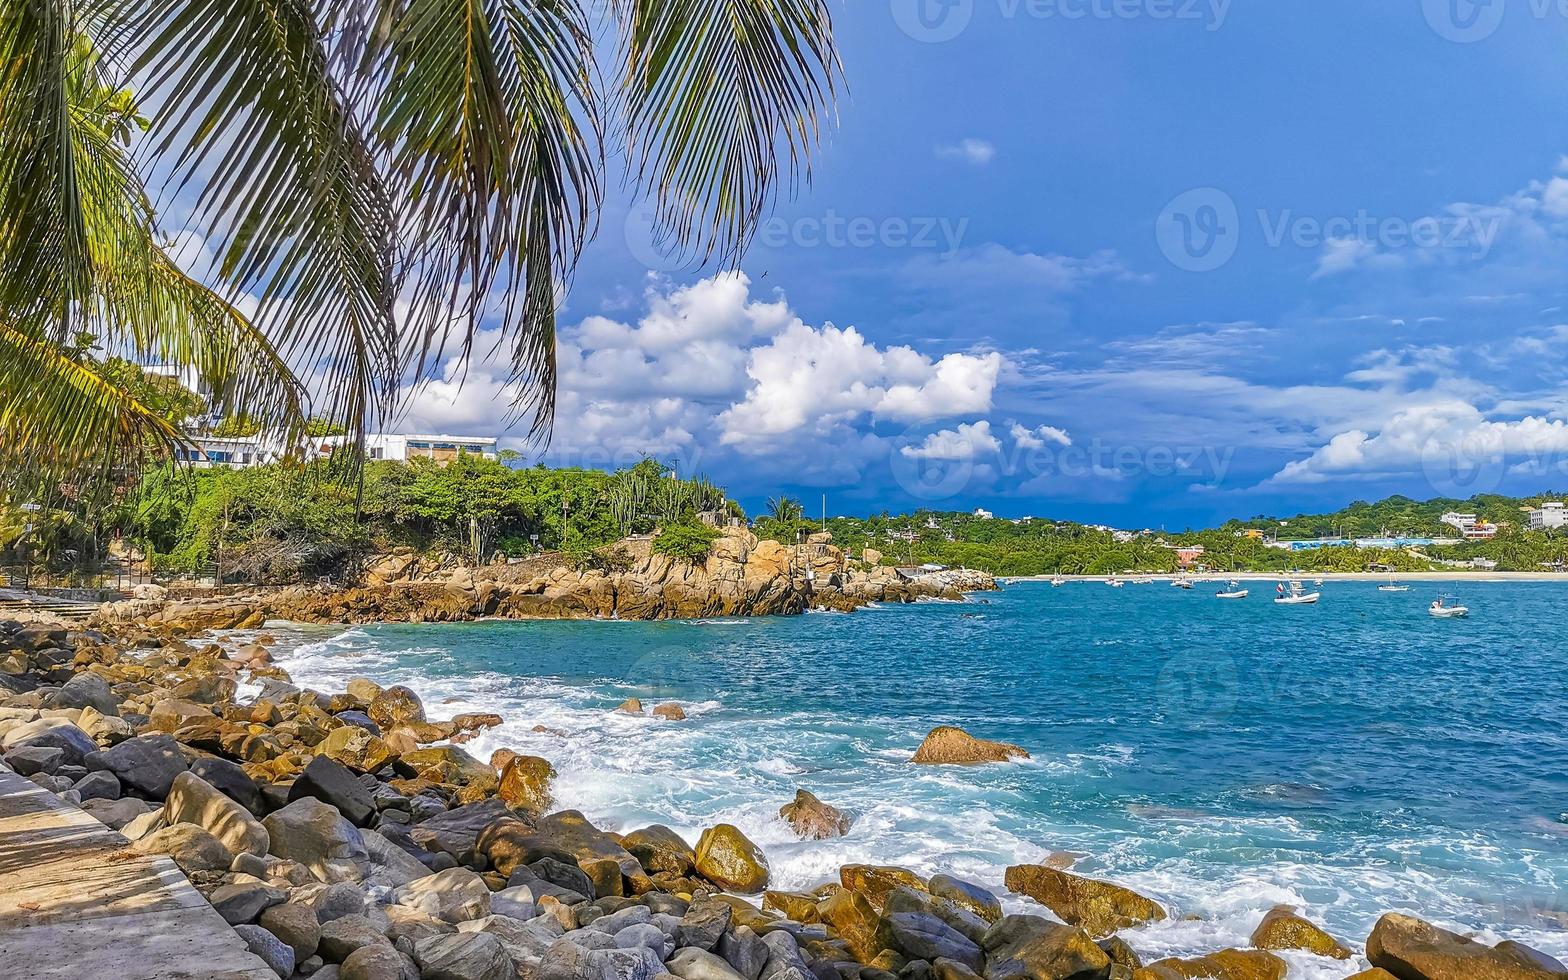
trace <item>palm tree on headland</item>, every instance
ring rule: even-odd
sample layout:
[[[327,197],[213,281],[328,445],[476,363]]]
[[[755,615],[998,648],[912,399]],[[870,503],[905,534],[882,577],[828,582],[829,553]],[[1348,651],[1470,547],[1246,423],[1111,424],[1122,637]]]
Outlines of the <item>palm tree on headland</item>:
[[[556,303],[598,221],[609,154],[624,152],[631,187],[653,201],[654,232],[694,262],[736,264],[780,186],[807,176],[841,73],[827,0],[72,0],[0,0],[0,495],[43,492],[65,480],[89,484],[128,460],[176,452],[184,434],[99,373],[92,349],[199,369],[220,409],[299,432],[310,412],[341,423],[355,440],[396,411],[399,392],[450,353],[468,355],[484,327],[497,327],[510,350],[516,419],[546,440],[555,412]],[[199,233],[212,269],[188,270],[175,261],[154,203],[164,197],[183,212],[168,228]]]
[[[784,495],[768,499],[766,503],[769,519],[781,525],[791,525],[803,519],[803,506],[798,500]]]

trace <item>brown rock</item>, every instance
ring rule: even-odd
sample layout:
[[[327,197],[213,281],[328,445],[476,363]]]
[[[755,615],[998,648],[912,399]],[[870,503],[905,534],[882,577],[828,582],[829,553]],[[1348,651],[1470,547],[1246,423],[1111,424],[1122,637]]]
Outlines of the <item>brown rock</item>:
[[[803,839],[826,839],[840,837],[847,833],[852,822],[849,816],[836,808],[823,802],[811,793],[803,789],[798,789],[795,801],[780,808],[779,813]]]
[[[1401,980],[1387,971],[1380,968],[1373,968],[1359,972],[1347,978],[1347,980]]]
[[[1029,896],[1047,907],[1065,922],[1082,927],[1096,938],[1107,936],[1119,930],[1167,918],[1164,909],[1155,902],[1121,886],[1038,865],[1021,865],[1008,868],[1005,877],[1007,887],[1014,892]]]
[[[1432,925],[1414,917],[1391,913],[1380,918],[1367,942],[1367,956],[1373,966],[1382,968],[1404,980],[1563,980],[1568,977],[1568,967],[1532,949],[1508,942],[1494,948]]]
[[[983,935],[980,944],[991,960],[986,975],[996,980],[1061,980],[1107,976],[1111,961],[1108,955],[1081,929],[1052,922],[1039,915],[1006,915]]]
[[[745,894],[755,894],[764,891],[769,877],[769,867],[763,852],[737,828],[729,824],[721,824],[702,833],[695,851],[697,872],[725,889]]]
[[[911,761],[917,764],[976,764],[1008,761],[1014,758],[1029,758],[1028,752],[1015,745],[978,739],[958,727],[942,726],[932,730],[918,749]]]
[[[672,721],[682,721],[688,717],[680,705],[673,703],[667,703],[656,706],[651,712],[654,717]]]
[[[805,893],[776,891],[771,890],[764,892],[762,908],[767,911],[777,911],[787,918],[800,923],[810,923],[820,921],[820,915],[817,907],[820,900],[817,896]]]
[[[1351,951],[1310,921],[1298,915],[1289,906],[1279,906],[1268,912],[1250,937],[1252,945],[1260,949],[1273,950],[1301,949],[1322,956],[1343,960],[1352,957]]]
[[[675,832],[661,825],[654,825],[625,835],[622,839],[622,846],[636,857],[649,874],[687,875],[695,869],[696,852]]]
[[[644,712],[643,706],[639,698],[628,698],[619,705],[614,711],[620,713],[638,715],[642,715]]]
[[[885,906],[887,896],[895,887],[904,886],[920,891],[928,891],[927,883],[913,872],[900,867],[852,864],[841,866],[840,879],[843,888],[862,894],[872,906],[880,912]]]
[[[367,712],[372,719],[384,730],[400,725],[424,723],[426,719],[423,706],[418,696],[408,688],[401,686],[395,686],[379,693],[371,700]]]
[[[847,945],[858,962],[866,964],[878,955],[882,947],[876,936],[881,916],[862,893],[845,889],[816,904],[816,912],[821,921],[833,927],[842,941]]]
[[[317,746],[317,752],[332,759],[348,768],[361,773],[374,773],[388,764],[394,757],[393,751],[384,740],[355,725],[345,725],[330,732]]]
[[[1171,958],[1158,961],[1134,972],[1132,976],[1133,980],[1232,980],[1284,980],[1287,974],[1287,964],[1274,954],[1261,950],[1244,950],[1228,949],[1196,958],[1186,959]]]
[[[532,756],[516,756],[507,765],[502,773],[497,794],[511,808],[532,817],[541,816],[549,810],[551,803],[551,784],[557,774],[552,765],[545,759]]]

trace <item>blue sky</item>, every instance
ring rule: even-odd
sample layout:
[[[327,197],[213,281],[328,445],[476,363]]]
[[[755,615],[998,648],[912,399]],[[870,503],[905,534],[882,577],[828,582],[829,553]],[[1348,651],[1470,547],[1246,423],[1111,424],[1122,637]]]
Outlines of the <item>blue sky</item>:
[[[684,268],[662,255],[625,195],[614,195],[562,310],[563,409],[548,460],[613,466],[647,449],[711,476],[751,507],[783,490],[842,514],[925,506],[1163,526],[1338,506],[1357,498],[1568,488],[1568,303],[1568,15],[1543,0],[1274,0],[857,0],[834,4],[848,87],[810,184],[780,203],[738,272]],[[417,394],[405,426],[493,433],[505,409],[502,366],[474,364],[462,391],[437,383]]]

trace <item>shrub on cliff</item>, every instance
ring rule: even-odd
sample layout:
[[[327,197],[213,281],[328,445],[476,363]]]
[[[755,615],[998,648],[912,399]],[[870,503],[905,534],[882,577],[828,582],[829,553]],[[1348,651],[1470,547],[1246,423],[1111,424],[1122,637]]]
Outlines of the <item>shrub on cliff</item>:
[[[668,525],[661,530],[653,543],[654,552],[697,564],[705,560],[713,543],[719,536],[719,532],[714,528],[696,521],[683,521]]]

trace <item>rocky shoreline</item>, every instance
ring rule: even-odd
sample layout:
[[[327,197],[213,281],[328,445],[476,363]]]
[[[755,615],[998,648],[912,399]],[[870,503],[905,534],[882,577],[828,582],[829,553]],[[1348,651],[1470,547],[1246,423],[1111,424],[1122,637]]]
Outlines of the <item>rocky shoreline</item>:
[[[704,563],[685,562],[654,552],[650,538],[629,539],[607,549],[599,566],[578,569],[554,562],[467,566],[425,561],[411,551],[386,555],[370,565],[362,582],[346,587],[320,585],[260,590],[172,600],[162,589],[145,586],[136,598],[104,605],[96,619],[96,625],[147,624],[184,632],[253,627],[268,619],[324,624],[362,624],[384,622],[448,623],[490,618],[663,620],[800,614],[812,609],[849,612],[872,604],[963,599],[966,593],[996,589],[996,579],[985,573],[961,570],[925,571],[905,574],[874,562],[852,560],[823,532],[794,547],[758,538],[743,527],[723,529]]]
[[[664,826],[600,829],[554,794],[551,762],[501,749],[482,761],[461,748],[476,733],[501,724],[494,714],[431,720],[415,692],[356,678],[341,693],[303,690],[270,661],[265,637],[238,650],[176,634],[175,622],[100,631],[0,624],[0,747],[5,765],[125,835],[129,851],[167,856],[277,976],[330,980],[881,980],[1282,980],[1288,972],[1280,951],[1300,951],[1338,962],[1359,980],[1565,980],[1568,968],[1518,942],[1489,947],[1403,914],[1384,915],[1359,951],[1287,907],[1267,913],[1245,947],[1146,963],[1137,951],[1141,926],[1173,917],[1173,911],[1129,889],[1046,864],[1008,868],[1005,886],[1051,914],[1005,914],[1000,895],[947,874],[922,877],[903,868],[852,864],[810,892],[772,891],[767,855],[736,827],[720,823],[689,842]],[[1028,751],[947,727],[932,730],[909,764],[952,766],[1003,763]],[[844,835],[854,819],[803,789],[779,813],[802,840]],[[659,705],[653,713],[679,724],[680,705]],[[260,685],[259,696],[240,698],[241,681]],[[616,710],[643,713],[643,705],[630,701]]]

